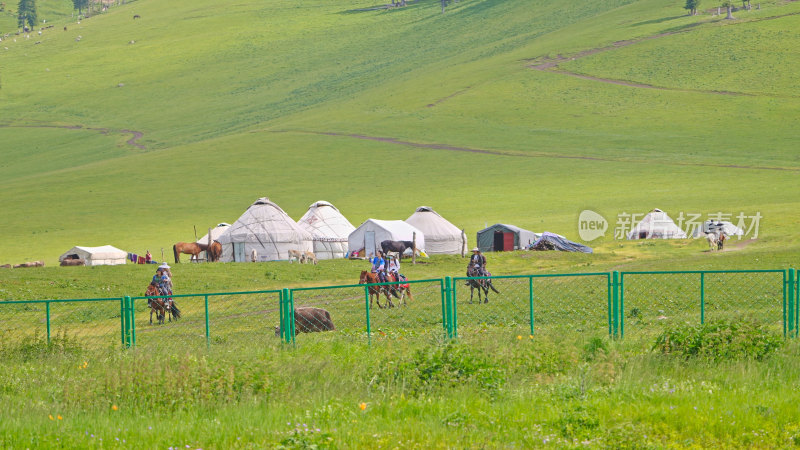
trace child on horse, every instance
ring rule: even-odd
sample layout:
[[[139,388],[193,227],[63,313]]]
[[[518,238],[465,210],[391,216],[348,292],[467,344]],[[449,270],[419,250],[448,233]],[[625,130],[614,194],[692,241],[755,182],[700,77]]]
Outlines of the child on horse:
[[[389,256],[388,268],[388,272],[394,275],[396,281],[403,281],[405,277],[399,273],[400,263],[397,258],[393,256]]]

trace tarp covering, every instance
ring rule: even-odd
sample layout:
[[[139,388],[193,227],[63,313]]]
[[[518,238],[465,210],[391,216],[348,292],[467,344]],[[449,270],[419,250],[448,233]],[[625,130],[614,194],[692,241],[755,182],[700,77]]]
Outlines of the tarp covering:
[[[467,242],[466,237],[461,230],[444,218],[431,208],[426,206],[421,206],[405,221],[423,232],[425,236],[425,249],[428,254],[461,254],[467,250]]]
[[[110,245],[106,245],[98,247],[90,247],[76,246],[66,252],[59,257],[59,263],[66,259],[73,259],[77,254],[77,258],[84,259],[87,266],[110,265],[118,265],[125,264],[127,259],[127,252],[124,251]]]
[[[668,215],[661,210],[656,208],[646,215],[628,234],[627,239],[683,239],[687,238],[685,231],[678,227]]]
[[[254,250],[258,261],[284,260],[289,259],[289,250],[312,251],[313,247],[311,234],[299,227],[278,205],[263,197],[254,202],[217,240],[222,246],[222,253],[221,262],[241,262],[250,261]]]
[[[718,221],[708,220],[702,224],[702,226],[695,229],[693,236],[695,238],[705,237],[707,233],[722,231],[727,236],[743,236],[745,231],[728,221]]]
[[[217,240],[219,236],[220,236],[232,225],[225,223],[219,223],[217,226],[211,229],[211,241]],[[204,244],[208,244],[209,235],[207,232],[203,237],[198,240],[197,243]]]
[[[368,219],[352,232],[348,238],[348,253],[365,250],[366,254],[360,256],[369,256],[374,255],[375,249],[379,250],[381,242],[385,240],[406,241],[412,241],[413,235],[416,232],[416,246],[418,250],[425,251],[425,236],[422,231],[403,221],[399,220],[390,220],[392,221],[373,219]]]
[[[545,231],[537,241],[530,246],[530,249],[539,251],[554,250],[570,252],[574,252],[593,253],[593,249],[587,246],[571,241],[560,235]]]
[[[514,225],[502,224],[497,223],[477,232],[477,246],[482,252],[487,251],[495,251],[495,233],[513,233],[513,249],[526,248],[539,239],[540,235],[534,232],[520,228]],[[504,249],[496,249],[499,251]]]
[[[325,201],[317,201],[309,206],[308,212],[297,222],[299,226],[310,233],[313,239],[313,251],[318,259],[330,259],[346,257],[348,250],[348,237],[356,229],[340,212],[334,205]]]

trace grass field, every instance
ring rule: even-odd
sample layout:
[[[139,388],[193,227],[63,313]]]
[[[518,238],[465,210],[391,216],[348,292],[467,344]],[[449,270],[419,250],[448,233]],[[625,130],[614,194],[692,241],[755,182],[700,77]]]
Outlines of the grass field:
[[[339,331],[298,336],[296,346],[282,346],[272,333],[277,321],[276,294],[211,296],[211,341],[206,348],[203,295],[179,299],[186,315],[179,323],[150,327],[143,299],[136,302],[137,348],[120,352],[120,302],[52,303],[53,339],[45,343],[42,305],[2,305],[0,385],[1,393],[0,446],[18,448],[313,448],[533,448],[785,448],[799,445],[797,341],[789,339],[767,357],[689,357],[657,351],[656,338],[670,327],[698,320],[696,275],[626,276],[626,340],[608,340],[603,276],[536,281],[537,334],[528,336],[527,280],[501,278],[510,275],[666,270],[778,269],[798,268],[798,140],[800,96],[796,82],[800,2],[768,1],[728,22],[708,13],[687,17],[679,0],[459,1],[442,14],[439,1],[419,0],[404,8],[378,9],[369,1],[273,0],[222,5],[208,0],[136,0],[76,22],[69,1],[41,0],[38,14],[55,26],[31,37],[16,36],[15,3],[0,14],[0,58],[0,201],[4,209],[0,264],[44,259],[47,268],[0,270],[0,300],[140,297],[153,267],[56,267],[58,255],[75,245],[110,245],[162,259],[174,242],[191,240],[219,222],[233,222],[257,197],[268,196],[296,219],[320,198],[334,203],[355,226],[368,218],[405,219],[420,205],[430,205],[474,239],[475,232],[498,221],[578,239],[578,213],[588,208],[610,220],[606,236],[591,242],[593,255],[520,252],[488,255],[499,289],[488,305],[468,304],[466,286],[457,285],[460,340],[449,344],[442,339],[439,288],[420,286],[407,309],[374,310],[372,340],[365,337],[362,290],[298,291],[297,302],[331,308]],[[180,264],[173,267],[177,294],[202,294],[353,284],[366,262],[336,260],[309,266],[279,262],[255,264]],[[729,242],[725,252],[710,252],[701,240],[642,242],[613,239],[618,213],[645,213],[658,206],[676,219],[680,213],[762,215],[758,234]],[[779,288],[771,277],[707,276],[707,321],[755,319],[770,336],[781,336]],[[463,276],[464,260],[455,256],[433,256],[403,270],[413,280]]]

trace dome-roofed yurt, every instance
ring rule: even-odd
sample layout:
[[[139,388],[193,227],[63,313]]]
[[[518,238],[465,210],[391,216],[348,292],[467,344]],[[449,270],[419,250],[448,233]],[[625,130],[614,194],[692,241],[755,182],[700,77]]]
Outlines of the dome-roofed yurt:
[[[429,254],[461,254],[465,252],[468,246],[466,236],[462,231],[431,208],[427,206],[421,206],[405,221],[421,231],[425,236],[425,251]]]
[[[312,251],[312,235],[300,227],[276,204],[265,197],[255,201],[217,240],[222,246],[221,262],[242,262],[251,261],[255,250],[256,261],[289,260],[289,250]]]
[[[311,234],[313,242],[313,251],[318,259],[326,259],[345,258],[348,252],[348,237],[356,229],[341,213],[334,205],[326,201],[317,201],[309,206],[308,212],[296,223],[303,229]]]

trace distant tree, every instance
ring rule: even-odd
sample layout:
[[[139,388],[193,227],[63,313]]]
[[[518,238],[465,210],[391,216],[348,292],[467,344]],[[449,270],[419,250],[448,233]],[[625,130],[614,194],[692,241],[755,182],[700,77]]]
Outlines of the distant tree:
[[[26,22],[32,31],[37,22],[38,22],[36,5],[35,0],[20,0],[18,6],[18,26],[24,29]]]
[[[688,10],[689,11],[689,15],[696,15],[700,2],[700,0],[686,0],[686,5],[685,3],[684,9]]]
[[[84,8],[88,8],[89,2],[89,0],[72,0],[74,8],[74,9],[78,9],[79,13],[79,15],[82,14],[82,9]]]
[[[727,14],[726,19],[734,19],[733,15],[732,17],[733,0],[724,0],[721,4],[721,6],[726,7],[727,10]]]

